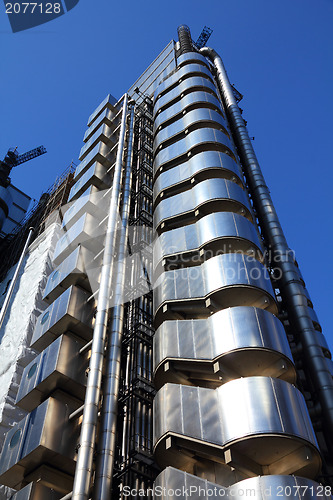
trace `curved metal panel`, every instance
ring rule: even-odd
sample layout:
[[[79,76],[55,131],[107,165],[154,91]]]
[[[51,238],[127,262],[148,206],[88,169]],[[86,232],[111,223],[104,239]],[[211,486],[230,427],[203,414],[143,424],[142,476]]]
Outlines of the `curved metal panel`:
[[[194,74],[202,74],[206,76],[213,82],[213,78],[212,74],[208,68],[204,65],[193,62],[183,67],[178,69],[178,71],[169,77],[163,82],[159,84],[154,94],[154,100],[155,102],[160,98],[162,94],[164,94],[172,87],[176,85],[181,82],[181,79],[186,79],[189,75]]]
[[[291,497],[303,500],[332,500],[331,494],[326,495],[324,491],[330,491],[330,488],[326,489],[323,485],[304,477],[285,475],[266,475],[268,476],[254,477],[241,481],[229,487],[228,490],[229,495],[236,500],[244,499],[245,492],[251,492],[251,497],[255,500],[270,500],[273,498],[287,498]]]
[[[90,290],[90,283],[87,276],[86,269],[93,261],[94,255],[83,247],[79,246],[49,275],[43,294],[43,300],[49,303],[53,302],[58,297],[68,288],[72,285],[78,285],[86,290]]]
[[[93,185],[100,189],[106,189],[110,187],[112,182],[112,177],[107,171],[106,167],[101,164],[96,162],[77,180],[71,189],[69,196],[68,201],[74,201],[92,185]]]
[[[316,313],[312,307],[308,307],[308,311],[314,326],[314,327],[318,332],[322,332],[322,330],[318,317]]]
[[[181,81],[176,87],[171,89],[166,93],[161,96],[157,101],[154,108],[154,116],[159,113],[161,109],[167,109],[173,103],[179,100],[184,95],[188,94],[195,91],[205,91],[210,93],[217,97],[217,90],[215,86],[211,81],[204,77],[196,76],[191,76]]]
[[[56,245],[53,257],[53,263],[58,266],[64,259],[68,257],[71,252],[76,249],[79,244],[92,251],[96,254],[103,249],[103,244],[105,236],[104,230],[105,224],[99,224],[99,220],[89,214],[85,214],[67,231],[61,236]]]
[[[224,254],[212,258],[199,266],[163,272],[157,280],[154,296],[155,323],[157,328],[165,319],[191,319],[208,317],[212,310],[218,310],[241,305],[258,307],[276,313],[277,309],[274,298],[274,293],[267,269],[259,262],[248,256],[240,254]]]
[[[208,62],[206,58],[200,54],[195,52],[191,52],[180,55],[177,59],[177,65],[178,67],[182,67],[184,65],[189,64],[190,61],[198,61],[208,67]]]
[[[183,492],[182,499],[200,500],[208,498],[216,499],[225,498],[231,498],[237,500],[243,500],[250,497],[254,500],[270,500],[279,498],[289,498],[289,497],[306,500],[331,500],[330,492],[330,486],[325,490],[324,486],[310,479],[298,476],[284,475],[268,475],[246,479],[233,484],[227,488],[202,478],[173,467],[168,467],[158,475],[154,483],[154,488],[157,493],[156,498],[161,498],[164,500],[175,500],[175,493],[177,497],[179,492]]]
[[[80,151],[79,160],[82,161],[95,146],[97,146],[100,141],[104,143],[111,148],[115,145],[118,139],[112,127],[111,129],[107,124],[102,124],[98,129],[83,146]]]
[[[316,440],[303,396],[296,387],[282,380],[265,377],[248,377],[231,381],[214,390],[212,389],[172,384],[166,384],[157,394],[154,401],[154,430],[155,456],[161,466],[173,465],[186,468],[192,450],[196,450],[192,462],[196,461],[202,455],[214,461],[225,462],[237,469],[246,467],[252,474],[282,474],[299,473],[308,477],[315,477],[320,469],[321,462]]]
[[[53,392],[57,389],[61,389],[79,399],[84,400],[86,380],[85,371],[88,365],[87,356],[83,356],[78,353],[83,344],[65,334],[57,339],[32,361],[24,369],[15,404],[27,411],[31,411],[35,408]]]
[[[99,143],[85,158],[76,168],[74,178],[75,182],[79,180],[85,173],[95,162],[99,163],[108,168],[110,168],[114,160],[114,150],[110,150],[110,149],[107,145],[103,143]]]
[[[205,127],[191,132],[185,137],[159,151],[156,155],[154,162],[154,173],[159,169],[167,168],[182,162],[189,156],[193,149],[197,148],[212,149],[216,148],[223,149],[223,152],[228,151],[233,155],[233,146],[229,138],[222,131],[212,128]]]
[[[74,404],[66,404],[54,398],[49,398],[9,431],[7,432],[0,459],[0,479],[1,483],[13,488],[17,487],[23,481],[25,476],[42,464],[51,465],[57,469],[73,475],[75,469],[76,447],[79,431],[78,421],[69,421],[68,417],[75,408]]]
[[[195,222],[195,217],[201,217],[211,212],[226,211],[240,213],[252,221],[252,212],[247,194],[236,184],[224,179],[219,178],[215,179],[208,179],[197,184],[192,189],[163,200],[157,205],[154,211],[154,227],[158,230],[164,229],[162,223],[170,229],[182,225]]]
[[[254,254],[259,260],[263,260],[263,252],[258,232],[253,224],[246,218],[238,214],[230,212],[219,212],[206,215],[193,224],[181,227],[162,233],[155,242],[153,255],[154,259],[154,268],[160,267],[162,259],[166,260],[165,265],[177,267],[186,267],[198,264],[217,254],[240,252]]]
[[[158,149],[163,142],[168,141],[173,137],[183,132],[184,133],[187,128],[202,122],[206,122],[219,125],[224,128],[226,133],[227,126],[226,122],[219,112],[208,108],[199,108],[190,111],[184,115],[178,120],[164,128],[160,131],[158,131],[154,140],[154,150],[158,150]]]
[[[164,321],[157,330],[154,337],[154,361],[155,385],[158,389],[167,382],[178,382],[177,378],[181,373],[183,384],[188,379],[188,385],[217,386],[236,378],[260,375],[277,377],[295,384],[296,378],[296,372],[293,364],[292,355],[282,323],[270,312],[258,308],[239,306],[230,308],[217,312],[206,319]]]
[[[86,213],[90,213],[91,214],[100,220],[106,216],[107,212],[107,204],[109,200],[109,192],[101,191],[92,185],[74,202],[67,205],[67,210],[63,216],[62,227],[67,230],[82,216]]]
[[[155,202],[159,202],[162,197],[171,193],[177,194],[177,191],[182,191],[193,186],[193,181],[199,182],[208,178],[215,178],[220,177],[228,179],[243,187],[242,178],[242,174],[240,166],[228,155],[219,151],[203,151],[192,156],[183,163],[161,173],[156,177],[154,185],[154,196]]]
[[[87,302],[90,293],[72,286],[56,299],[38,318],[31,342],[31,347],[40,351],[44,349],[54,341],[58,337],[67,331],[70,331],[75,333],[84,340],[90,340],[92,335],[93,323],[93,301]]]
[[[163,126],[163,123],[169,120],[179,114],[184,112],[189,107],[202,107],[208,104],[208,107],[215,108],[222,111],[221,105],[218,99],[213,95],[207,92],[201,91],[196,91],[186,95],[174,104],[163,111],[157,114],[154,121],[154,127],[156,131],[160,126]]]
[[[228,498],[228,490],[224,487],[188,473],[171,467],[168,467],[158,475],[154,483],[154,488],[156,493],[154,500],[158,498],[165,500],[174,500],[178,497],[180,497],[184,500],[207,500],[207,498],[215,499]]]

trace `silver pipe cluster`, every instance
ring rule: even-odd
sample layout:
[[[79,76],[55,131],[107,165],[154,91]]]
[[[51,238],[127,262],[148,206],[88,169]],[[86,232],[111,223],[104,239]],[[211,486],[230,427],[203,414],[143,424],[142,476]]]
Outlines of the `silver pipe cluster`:
[[[111,286],[111,280],[116,240],[116,232],[118,219],[120,191],[126,127],[128,97],[125,93],[123,104],[122,117],[112,190],[109,208],[107,229],[105,241],[105,245],[98,298],[96,319],[94,329],[90,363],[84,407],[76,469],[72,496],[73,500],[85,500],[89,499],[89,493],[93,462],[101,388],[104,353],[108,317]]]
[[[124,317],[124,305],[123,300],[125,279],[126,254],[128,234],[128,226],[130,210],[130,199],[132,184],[132,167],[134,132],[134,105],[132,104],[130,110],[130,119],[128,137],[127,156],[123,194],[120,237],[118,247],[118,260],[115,279],[113,299],[116,304],[112,311],[111,320],[108,336],[108,346],[106,360],[106,369],[103,390],[103,400],[101,424],[101,430],[99,438],[99,447],[96,468],[94,498],[101,500],[109,500],[111,491],[116,438],[117,406],[119,389],[121,354],[121,345]]]

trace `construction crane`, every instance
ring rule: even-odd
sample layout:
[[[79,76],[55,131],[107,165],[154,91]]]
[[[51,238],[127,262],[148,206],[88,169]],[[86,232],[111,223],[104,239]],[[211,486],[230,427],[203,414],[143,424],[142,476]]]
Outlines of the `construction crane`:
[[[212,29],[206,26],[203,29],[196,42],[194,42],[195,46],[199,49],[203,48],[205,46],[213,31]]]
[[[3,161],[0,160],[0,186],[6,187],[10,184],[10,180],[9,176],[12,168],[17,166],[30,160],[46,153],[47,151],[44,146],[40,146],[36,148],[20,155],[17,150],[17,147],[13,149],[9,149]]]

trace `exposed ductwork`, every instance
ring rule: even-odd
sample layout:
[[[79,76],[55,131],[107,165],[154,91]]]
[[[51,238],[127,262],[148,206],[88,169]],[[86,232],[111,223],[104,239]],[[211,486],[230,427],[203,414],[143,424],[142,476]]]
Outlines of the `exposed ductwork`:
[[[123,201],[121,217],[121,225],[118,248],[116,273],[115,277],[114,292],[112,299],[115,303],[111,316],[111,322],[109,327],[105,377],[103,389],[103,400],[100,435],[96,469],[94,498],[101,500],[109,500],[112,486],[113,467],[115,455],[116,429],[117,419],[117,407],[119,387],[121,356],[121,345],[124,317],[124,306],[123,302],[125,279],[126,256],[132,182],[132,166],[134,131],[134,105],[132,104],[130,110],[130,116],[125,177],[123,189]]]
[[[193,51],[193,48],[191,34],[189,27],[186,25],[180,25],[177,29],[180,46],[180,54],[182,54]]]
[[[108,222],[103,260],[98,298],[96,318],[94,329],[90,363],[81,429],[80,442],[77,459],[72,498],[74,500],[88,500],[91,480],[98,416],[104,356],[104,351],[109,310],[109,303],[113,262],[116,240],[116,231],[118,219],[122,169],[126,128],[128,97],[125,93],[123,101],[122,117],[114,176],[108,216]]]

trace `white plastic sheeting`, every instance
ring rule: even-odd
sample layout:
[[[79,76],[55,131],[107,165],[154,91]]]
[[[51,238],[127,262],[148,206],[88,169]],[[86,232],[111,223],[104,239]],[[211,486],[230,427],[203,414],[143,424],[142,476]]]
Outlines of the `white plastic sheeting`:
[[[42,301],[42,291],[45,286],[46,280],[52,269],[52,256],[59,228],[59,224],[51,224],[30,246],[15,287],[0,333],[0,449],[1,449],[6,431],[25,416],[25,412],[15,406],[15,400],[23,369],[31,360],[35,356],[35,352],[30,349],[29,345],[37,318],[48,305]],[[8,286],[15,270],[14,266],[0,285],[0,307],[4,300]],[[10,498],[12,490],[0,485],[0,499]]]

